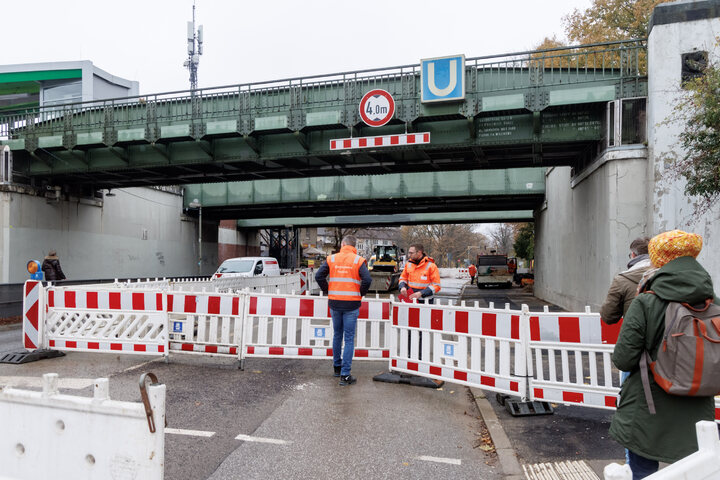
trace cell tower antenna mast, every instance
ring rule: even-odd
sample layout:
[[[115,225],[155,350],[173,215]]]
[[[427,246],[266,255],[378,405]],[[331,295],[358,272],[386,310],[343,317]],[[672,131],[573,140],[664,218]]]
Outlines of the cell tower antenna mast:
[[[199,62],[199,58],[203,51],[203,27],[201,24],[196,31],[195,24],[195,2],[193,2],[193,17],[192,22],[187,22],[187,47],[188,57],[184,64],[188,69],[190,73],[191,90],[197,90],[197,73]]]

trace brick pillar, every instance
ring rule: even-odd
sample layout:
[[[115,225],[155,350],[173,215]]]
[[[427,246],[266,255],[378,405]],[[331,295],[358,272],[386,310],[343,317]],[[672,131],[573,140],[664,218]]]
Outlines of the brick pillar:
[[[218,259],[220,263],[229,258],[247,256],[260,256],[260,244],[257,240],[257,230],[251,230],[237,231],[237,220],[221,220],[219,225],[218,234]]]

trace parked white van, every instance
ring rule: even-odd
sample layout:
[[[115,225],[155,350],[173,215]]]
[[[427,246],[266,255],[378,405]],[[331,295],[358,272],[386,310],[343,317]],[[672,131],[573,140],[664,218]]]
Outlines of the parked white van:
[[[272,257],[238,257],[225,260],[211,278],[213,279],[225,277],[244,277],[267,276],[277,276],[281,275],[278,261]]]

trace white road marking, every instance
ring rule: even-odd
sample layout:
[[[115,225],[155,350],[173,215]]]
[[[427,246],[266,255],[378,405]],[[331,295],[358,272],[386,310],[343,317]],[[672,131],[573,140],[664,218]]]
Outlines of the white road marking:
[[[266,443],[282,445],[292,443],[284,440],[277,439],[257,437],[253,437],[248,435],[241,434],[237,436],[234,439],[251,442]]]
[[[156,358],[137,365],[131,366],[121,371],[120,374],[129,372],[136,369],[143,367],[153,362],[155,362],[159,360],[161,360]]]
[[[42,376],[35,377],[15,376],[0,376],[0,386],[5,386],[18,388],[21,387],[42,387]],[[70,378],[58,377],[58,388],[65,389],[82,389],[94,384],[95,379],[77,378]]]
[[[165,433],[192,436],[207,437],[211,437],[215,435],[215,432],[194,430],[182,429],[169,428],[165,428]]]
[[[434,462],[439,463],[443,463],[457,465],[461,465],[461,460],[459,459],[447,458],[427,456],[420,456],[415,458],[419,460]]]

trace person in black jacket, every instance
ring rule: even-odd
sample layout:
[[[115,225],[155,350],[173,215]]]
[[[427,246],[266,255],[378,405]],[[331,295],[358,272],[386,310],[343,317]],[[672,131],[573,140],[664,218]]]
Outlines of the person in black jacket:
[[[67,279],[63,272],[57,254],[56,250],[50,250],[49,254],[45,257],[42,266],[42,270],[44,274],[45,281],[54,281]]]

